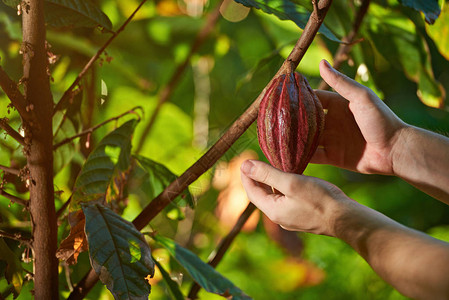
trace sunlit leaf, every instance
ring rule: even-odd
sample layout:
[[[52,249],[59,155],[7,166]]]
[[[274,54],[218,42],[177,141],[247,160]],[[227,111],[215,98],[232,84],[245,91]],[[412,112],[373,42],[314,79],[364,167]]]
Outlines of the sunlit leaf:
[[[20,260],[11,249],[7,245],[3,238],[0,238],[0,260],[6,261],[7,265],[6,270],[4,274],[9,284],[12,284],[13,288],[14,298],[15,298],[20,294],[22,287],[23,283],[23,279],[22,275],[23,269]]]
[[[156,196],[160,193],[171,183],[178,177],[174,174],[166,167],[162,164],[140,155],[135,155],[134,157],[145,172],[144,177],[145,181],[151,189],[150,200]],[[180,196],[175,199],[175,203],[183,205],[183,202],[188,204],[189,206],[193,208],[194,204],[193,198],[187,188]]]
[[[445,92],[441,84],[435,78],[432,69],[429,50],[425,40],[417,31],[415,26],[412,21],[404,16],[398,14],[394,14],[382,7],[378,6],[372,6],[375,17],[370,15],[368,24],[369,34],[372,40],[372,45],[381,56],[383,61],[392,63],[392,67],[399,69],[411,80],[417,84],[417,94],[421,101],[427,105],[434,107],[443,107]]]
[[[112,293],[116,299],[148,299],[151,287],[145,278],[154,276],[154,263],[151,256],[151,251],[142,234],[129,222],[125,220],[111,210],[100,204],[89,203],[81,205],[86,218],[86,223],[85,230],[88,240],[91,265],[102,281]]]
[[[265,1],[259,0],[235,0],[235,1],[248,7],[252,7],[263,10],[264,12],[269,14],[273,14],[282,20],[290,20],[292,21],[303,30],[309,18],[310,13],[306,11],[297,5],[292,2],[288,0],[269,0]],[[332,41],[341,42],[323,23],[318,31]]]
[[[449,61],[449,4],[443,5],[443,9],[439,18],[433,25],[426,25],[426,32],[430,35],[437,46],[441,54]]]
[[[231,297],[235,300],[244,299],[252,299],[245,294],[237,287],[234,284],[219,273],[212,267],[203,261],[196,255],[190,251],[182,247],[173,241],[165,237],[156,234],[153,238],[162,246],[168,250],[171,256],[175,258],[189,273],[198,284],[208,292],[213,293],[227,297]]]
[[[164,280],[168,287],[170,293],[173,297],[176,300],[184,300],[185,298],[180,290],[179,286],[170,276],[170,275],[156,259],[152,259],[161,273],[162,276]]]
[[[426,22],[430,24],[433,24],[438,17],[441,11],[438,2],[438,0],[398,0],[404,5],[413,8],[424,13]]]

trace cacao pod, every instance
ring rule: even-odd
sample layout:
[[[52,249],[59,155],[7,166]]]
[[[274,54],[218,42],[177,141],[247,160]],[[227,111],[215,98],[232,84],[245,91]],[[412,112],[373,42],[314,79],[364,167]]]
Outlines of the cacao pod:
[[[324,128],[324,111],[318,98],[304,76],[296,72],[279,75],[270,85],[260,103],[258,119],[257,123],[259,144],[266,157],[273,166],[286,172],[302,174],[307,165],[317,148],[321,134]]]

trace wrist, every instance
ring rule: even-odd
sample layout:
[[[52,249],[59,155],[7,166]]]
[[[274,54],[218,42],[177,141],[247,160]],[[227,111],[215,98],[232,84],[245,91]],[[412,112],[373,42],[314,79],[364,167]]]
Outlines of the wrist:
[[[403,162],[407,160],[407,154],[410,151],[409,144],[416,129],[410,125],[406,124],[398,130],[393,140],[391,154],[391,168],[393,176],[402,177],[401,175],[403,172],[402,170],[404,165]]]

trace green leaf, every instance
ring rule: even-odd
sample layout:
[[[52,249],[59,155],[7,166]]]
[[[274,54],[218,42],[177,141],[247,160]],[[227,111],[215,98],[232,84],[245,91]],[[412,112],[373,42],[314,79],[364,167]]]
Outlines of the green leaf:
[[[77,133],[75,127],[73,123],[70,119],[65,119],[63,113],[59,111],[55,114],[54,118],[53,127],[53,133],[55,136],[54,140],[54,144],[57,144],[65,139],[73,136]],[[75,153],[76,146],[73,141],[57,148],[54,152],[54,174],[56,174],[64,168],[72,159]]]
[[[253,7],[261,10],[269,14],[273,14],[282,20],[290,20],[292,21],[303,30],[309,18],[310,13],[306,11],[297,5],[292,2],[288,0],[235,0],[235,1],[248,7]],[[323,23],[318,31],[332,41],[341,42]]]
[[[145,279],[154,275],[154,262],[151,256],[151,251],[142,234],[129,222],[125,220],[111,210],[104,206],[99,204],[90,203],[88,204],[83,204],[82,207],[86,220],[85,232],[88,240],[90,261],[93,268],[99,276],[101,281],[107,286],[116,299],[147,299],[152,287]]]
[[[6,269],[5,276],[9,284],[12,284],[13,288],[14,298],[15,298],[20,294],[22,287],[23,283],[23,279],[22,274],[23,270],[20,259],[16,256],[14,252],[10,250],[10,249],[6,243],[3,238],[0,238],[0,260],[6,261],[7,265]]]
[[[170,275],[162,266],[156,259],[152,259],[158,268],[161,273],[162,276],[167,285],[171,295],[172,295],[175,300],[184,300],[185,298],[180,290],[179,286],[175,281],[171,279]]]
[[[79,210],[80,202],[91,201],[99,198],[104,197],[113,176],[116,171],[124,171],[128,169],[130,165],[131,139],[138,120],[130,120],[125,123],[103,138],[89,156],[86,161],[75,183],[75,189],[70,206],[70,211]]]
[[[99,7],[90,0],[45,0],[45,19],[48,25],[55,27],[93,27],[100,26],[112,32],[112,24],[109,18],[103,13]],[[21,0],[3,0],[4,4],[16,9]]]
[[[168,250],[171,255],[184,267],[198,284],[208,292],[217,294],[228,298],[232,296],[232,300],[247,299],[253,299],[244,293],[230,281],[219,273],[212,267],[200,259],[200,258],[190,251],[180,246],[173,241],[165,237],[158,235],[153,236],[155,241]]]
[[[438,0],[399,0],[399,1],[402,5],[410,7],[418,11],[420,11],[424,13],[426,22],[430,24],[433,24],[440,14],[441,10],[438,3]]]
[[[20,0],[2,0],[5,4],[13,8],[17,8],[18,4],[19,6]]]
[[[46,0],[45,4],[46,6],[45,12],[46,22],[53,27],[93,27],[100,26],[112,32],[112,24],[108,17],[92,2],[89,0]]]
[[[144,177],[145,182],[143,184],[150,187],[152,193],[148,196],[152,199],[162,192],[168,185],[177,179],[177,176],[173,173],[165,166],[157,162],[143,156],[136,155],[132,157],[134,157],[145,172]],[[175,202],[180,205],[183,205],[183,202],[187,202],[188,205],[193,208],[194,206],[194,202],[193,198],[187,188],[180,196],[175,199]]]

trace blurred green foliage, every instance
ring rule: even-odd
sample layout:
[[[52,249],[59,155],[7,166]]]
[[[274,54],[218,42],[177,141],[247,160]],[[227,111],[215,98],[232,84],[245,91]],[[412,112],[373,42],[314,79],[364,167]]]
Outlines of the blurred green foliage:
[[[143,130],[156,106],[158,94],[186,56],[197,33],[205,23],[207,14],[218,4],[215,0],[207,1],[193,12],[188,2],[170,0],[147,2],[136,17],[110,46],[102,58],[82,81],[83,92],[77,95],[67,113],[69,120],[56,139],[62,139],[137,106],[143,106],[144,115],[133,137],[133,146],[145,138],[141,154],[165,165],[176,174],[181,174],[205,152],[258,95],[285,59],[301,32],[292,21],[283,21],[259,11],[251,10],[246,18],[236,23],[220,19],[210,35],[194,55],[168,103],[163,106],[149,135],[142,136]],[[433,26],[426,24],[422,14],[395,1],[377,0],[372,2],[358,35],[361,40],[356,43],[341,71],[370,87],[406,122],[444,134],[449,133],[449,108],[446,94],[449,90],[449,5],[442,0],[442,13]],[[381,280],[353,250],[339,240],[306,234],[300,235],[305,245],[303,259],[322,271],[325,276],[319,284],[307,287],[300,284],[305,271],[294,264],[285,266],[289,258],[265,233],[260,221],[255,231],[240,234],[217,269],[246,293],[256,299],[405,299]],[[449,240],[449,208],[399,179],[391,177],[358,174],[328,166],[309,165],[306,174],[322,178],[337,185],[352,198],[381,212],[405,225],[431,234],[440,239]],[[223,171],[216,165],[189,188],[197,203],[195,210],[184,209],[186,220],[179,221],[164,214],[157,217],[149,228],[174,239],[206,260],[218,241],[226,232],[214,212],[219,191],[211,186],[212,176]],[[54,98],[56,103],[85,64],[110,35],[97,29],[81,28],[49,29],[47,36],[51,52],[59,58],[50,68]],[[87,154],[98,141],[123,120],[105,126],[56,153],[56,190],[60,191],[56,204],[58,209],[69,198],[73,185]],[[18,82],[21,76],[20,19],[15,10],[0,3],[0,54],[2,67]],[[319,84],[318,62],[323,58],[331,60],[339,44],[318,35],[298,68],[305,74],[314,88]],[[325,23],[339,39],[349,32],[360,1],[334,0]],[[0,229],[14,229],[29,235],[27,214],[19,207],[2,198],[0,202]],[[117,30],[138,4],[137,0],[96,0]],[[25,165],[17,142],[2,134],[0,141],[0,164],[20,168]],[[263,158],[257,142],[254,124],[231,148],[220,161],[227,162],[249,148]],[[141,191],[129,191],[128,202],[122,214],[128,220],[132,220],[150,200],[140,196]],[[164,266],[186,295],[192,282],[180,265],[173,261],[165,261]],[[76,284],[90,267],[87,253],[81,253],[77,265],[70,267],[71,279]],[[6,96],[0,92],[0,116],[7,116],[13,128],[19,128],[20,120],[16,112],[9,108]],[[6,191],[24,198],[28,197],[22,181],[8,179]],[[162,281],[153,284],[150,299],[170,299],[167,287]],[[7,240],[8,247],[19,257],[24,256],[22,264],[25,270],[32,271],[32,265],[26,258],[28,254],[14,242]],[[111,294],[98,283],[86,299],[111,299]],[[69,293],[65,270],[61,266],[60,275],[61,298],[66,298]],[[3,278],[0,282],[0,294],[11,299],[11,287]],[[63,239],[70,229],[65,217],[59,227],[59,240]],[[25,280],[20,299],[27,299],[32,284]],[[200,291],[200,299],[216,299],[220,297]],[[310,8],[307,0],[296,1]],[[153,244],[156,255],[163,251]]]

